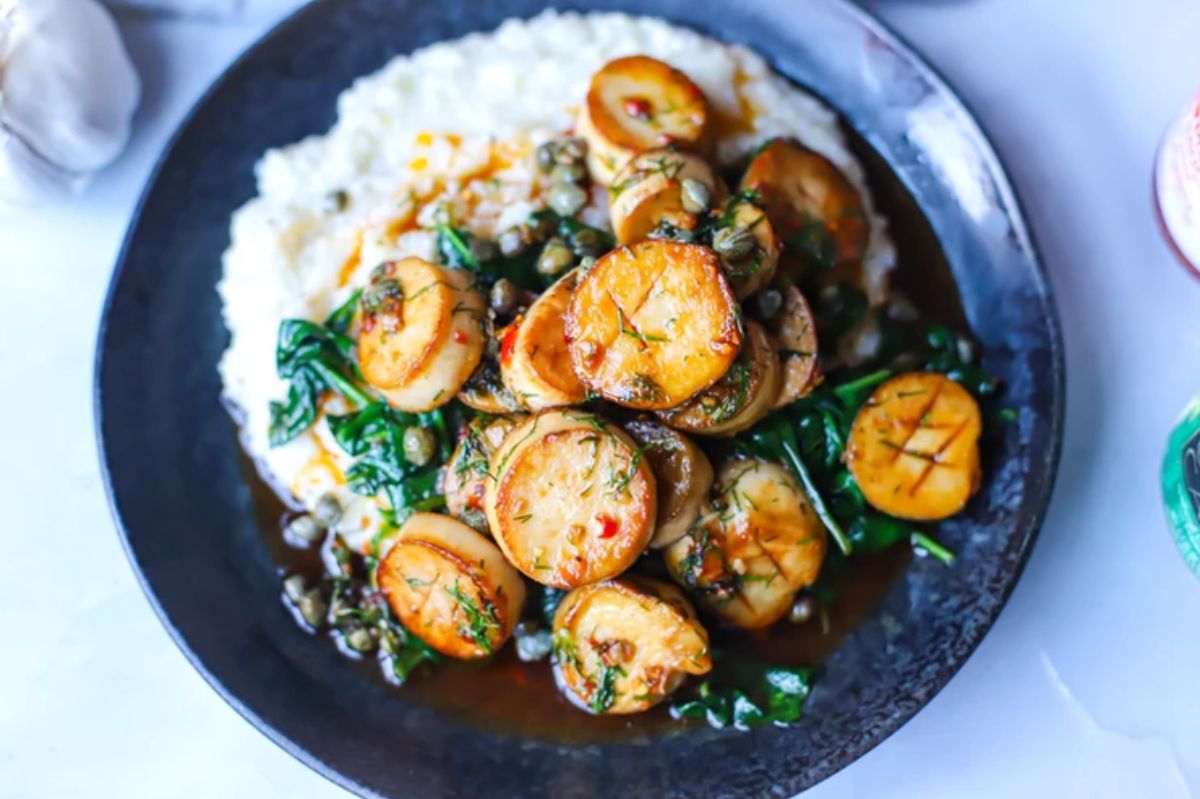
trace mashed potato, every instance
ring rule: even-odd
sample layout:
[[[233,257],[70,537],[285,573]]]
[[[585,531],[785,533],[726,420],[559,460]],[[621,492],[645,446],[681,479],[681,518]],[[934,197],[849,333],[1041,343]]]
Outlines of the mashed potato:
[[[569,129],[594,72],[610,59],[631,54],[647,54],[681,69],[704,90],[715,113],[718,161],[732,162],[771,136],[792,136],[833,161],[861,192],[872,228],[866,262],[872,294],[881,290],[895,257],[884,220],[875,213],[862,170],[845,145],[832,110],[770,71],[764,60],[745,48],[727,45],[655,19],[615,14],[561,14],[547,11],[532,20],[510,20],[494,31],[431,46],[395,59],[377,73],[359,80],[339,98],[337,124],[327,133],[266,153],[257,167],[258,196],[239,209],[232,221],[232,244],[224,256],[220,291],[231,342],[219,365],[227,398],[243,412],[243,442],[275,484],[309,508],[325,493],[334,492],[348,508],[339,529],[354,542],[369,534],[379,519],[374,502],[346,490],[342,472],[350,463],[320,423],[288,444],[274,448],[268,446],[269,401],[285,396],[287,385],[276,376],[273,357],[279,321],[286,318],[320,320],[366,281],[368,272],[381,261],[405,255],[431,256],[435,238],[421,227],[440,212],[484,235],[515,225],[541,206],[541,183],[529,157],[538,144]],[[583,218],[591,224],[608,226],[601,190]]]

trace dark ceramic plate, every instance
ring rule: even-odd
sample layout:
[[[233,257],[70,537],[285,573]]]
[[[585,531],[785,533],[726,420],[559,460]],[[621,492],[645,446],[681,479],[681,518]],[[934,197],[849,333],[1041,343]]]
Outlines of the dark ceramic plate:
[[[324,641],[303,634],[279,605],[276,571],[252,507],[252,487],[220,400],[216,362],[227,341],[215,290],[231,212],[254,194],[253,164],[263,151],[330,128],[338,92],[397,53],[540,11],[543,1],[327,0],[308,6],[271,33],[230,69],[195,109],[166,152],[136,214],[114,277],[99,336],[95,395],[99,434],[111,502],[128,551],[151,602],[185,654],[222,696],[274,741],[324,775],[356,792],[392,796],[748,796],[793,794],[847,765],[901,726],[942,688],[979,643],[1013,589],[1047,505],[1059,452],[1064,386],[1060,333],[1050,291],[1006,176],[982,133],[946,85],[896,37],[867,15],[840,0],[783,3],[776,0],[592,0],[563,6],[650,13],[755,48],[781,73],[826,98],[841,112],[895,228],[908,283],[931,288],[952,275],[966,318],[987,352],[985,365],[1006,382],[1005,404],[1020,413],[987,448],[985,486],[966,514],[942,526],[941,536],[960,556],[952,569],[918,559],[887,589],[878,606],[830,657],[800,725],[738,735],[695,726],[589,739],[587,716],[576,716],[577,745],[486,728],[420,697],[365,678]]]

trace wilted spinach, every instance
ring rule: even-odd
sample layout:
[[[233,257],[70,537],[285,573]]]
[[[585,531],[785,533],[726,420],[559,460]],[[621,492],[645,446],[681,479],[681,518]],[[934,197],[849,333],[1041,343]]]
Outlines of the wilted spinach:
[[[372,400],[357,384],[359,377],[354,358],[354,342],[346,333],[359,297],[357,290],[347,302],[334,311],[322,325],[299,319],[284,320],[279,327],[275,359],[277,375],[290,382],[287,397],[283,402],[273,401],[270,405],[269,441],[271,446],[279,446],[292,440],[314,423],[317,417],[320,395],[327,390],[334,390],[361,407]]]
[[[446,414],[459,415],[456,403],[428,412],[417,414],[396,410],[383,401],[376,401],[353,413],[328,416],[329,429],[340,448],[357,459],[346,472],[347,485],[356,493],[369,496],[382,492],[388,497],[394,516],[401,517],[415,511],[432,510],[442,507],[445,499],[439,494],[438,464],[448,460],[454,448],[453,431],[458,425],[447,423]],[[426,465],[413,464],[405,458],[403,442],[405,429],[412,426],[424,427],[434,431],[438,441],[439,455]]]
[[[799,400],[771,414],[744,434],[736,444],[744,453],[781,462],[787,465],[801,482],[816,512],[843,555],[878,552],[906,540],[947,564],[953,561],[954,554],[913,524],[875,511],[868,506],[852,475],[841,460],[856,412],[877,385],[892,377],[889,370],[881,369],[837,385],[827,382]]]
[[[478,238],[468,230],[447,225],[438,225],[437,230],[437,249],[442,262],[451,267],[465,269],[477,273],[481,284],[489,286],[501,277],[524,289],[539,292],[555,281],[557,275],[544,275],[538,272],[537,265],[540,246],[531,246],[519,255],[505,256],[496,252],[494,247],[480,247]],[[586,225],[577,219],[560,215],[549,209],[543,209],[532,214],[525,225],[532,231],[540,231],[561,239],[571,248],[577,259],[588,255],[597,256],[615,247],[615,241],[608,231]],[[490,254],[483,260],[476,254],[481,250]]]
[[[799,720],[811,689],[814,673],[811,668],[774,666],[745,662],[719,661],[714,676],[698,684],[686,698],[675,699],[670,708],[673,718],[687,717],[704,719],[713,727],[745,730],[767,724],[786,726]]]

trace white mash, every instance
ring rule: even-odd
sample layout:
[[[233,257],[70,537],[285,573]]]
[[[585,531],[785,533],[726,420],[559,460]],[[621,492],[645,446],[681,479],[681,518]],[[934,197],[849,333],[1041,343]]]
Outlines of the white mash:
[[[703,89],[715,113],[719,162],[732,162],[771,136],[790,135],[833,161],[859,190],[872,226],[865,271],[871,296],[880,295],[895,255],[884,221],[874,210],[862,170],[841,136],[834,113],[808,94],[771,72],[763,59],[745,48],[727,45],[655,19],[617,14],[562,14],[548,11],[528,21],[510,20],[491,33],[471,35],[395,58],[379,72],[356,81],[339,99],[337,124],[327,133],[267,152],[257,166],[258,196],[237,211],[232,220],[232,243],[223,260],[224,275],[218,286],[231,342],[219,366],[227,397],[244,412],[243,442],[274,483],[310,509],[324,493],[333,492],[347,509],[339,528],[353,545],[368,537],[380,520],[374,501],[349,492],[341,472],[351,461],[332,441],[325,424],[317,424],[286,446],[268,447],[269,402],[286,396],[287,384],[275,374],[274,353],[279,322],[287,317],[320,321],[367,280],[369,270],[382,261],[406,255],[432,256],[434,236],[420,227],[439,208],[449,208],[456,222],[486,235],[521,222],[540,207],[541,180],[529,157],[538,144],[571,128],[593,73],[610,59],[633,54],[648,54],[681,70]],[[583,219],[591,224],[608,226],[601,191]],[[340,211],[329,197],[343,191],[348,201]]]

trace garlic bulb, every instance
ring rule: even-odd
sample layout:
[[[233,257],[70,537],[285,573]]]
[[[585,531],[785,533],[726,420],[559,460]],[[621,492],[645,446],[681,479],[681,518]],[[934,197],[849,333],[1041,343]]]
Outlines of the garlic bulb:
[[[0,205],[25,205],[75,194],[86,186],[94,172],[112,160],[123,148],[128,138],[130,120],[139,98],[139,81],[111,16],[94,0],[0,0]]]

